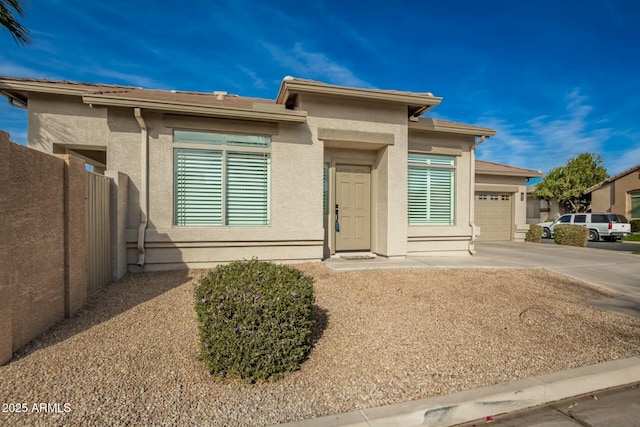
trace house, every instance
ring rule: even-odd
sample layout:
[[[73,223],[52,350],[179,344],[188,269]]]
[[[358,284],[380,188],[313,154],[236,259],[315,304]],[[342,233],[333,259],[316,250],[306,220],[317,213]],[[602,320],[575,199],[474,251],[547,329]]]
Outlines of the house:
[[[525,178],[537,172],[475,161],[475,147],[496,133],[492,129],[421,116],[443,101],[433,94],[347,87],[288,77],[284,78],[275,100],[242,97],[222,92],[203,93],[151,90],[132,87],[46,80],[0,77],[0,91],[14,106],[28,109],[28,143],[31,148],[54,154],[73,154],[93,166],[95,172],[118,178],[115,183],[126,191],[118,191],[117,210],[122,237],[116,245],[114,259],[125,260],[129,272],[206,267],[237,259],[248,258],[295,261],[318,260],[347,251],[364,251],[390,258],[403,258],[409,255],[439,255],[466,256],[473,254],[476,238],[521,239],[525,230]],[[482,236],[475,218],[479,218],[488,233]]]
[[[544,176],[540,171],[522,168],[481,160],[476,160],[475,175],[475,224],[480,226],[481,232],[478,240],[505,241],[523,241],[529,228],[527,217],[529,205],[526,195],[527,189],[527,183],[529,179]]]
[[[587,189],[584,194],[591,194],[591,210],[594,212],[609,212],[623,215],[630,219],[640,219],[640,163]]]
[[[566,213],[570,212],[565,206],[561,205],[557,199],[546,200],[537,198],[534,194],[536,188],[536,184],[527,186],[527,223],[532,224],[536,224],[557,218]]]

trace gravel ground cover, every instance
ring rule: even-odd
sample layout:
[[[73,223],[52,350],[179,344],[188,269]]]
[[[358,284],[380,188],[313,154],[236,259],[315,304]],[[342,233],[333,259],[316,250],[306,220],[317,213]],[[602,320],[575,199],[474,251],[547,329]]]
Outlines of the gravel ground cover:
[[[587,307],[580,302],[614,295],[542,269],[522,270],[441,269],[368,271],[337,273],[318,263],[296,266],[316,277],[316,345],[301,370],[290,374],[279,382],[251,384],[237,380],[219,380],[211,377],[198,357],[197,330],[193,301],[194,280],[203,271],[186,271],[129,275],[96,294],[77,316],[67,319],[25,347],[10,364],[0,367],[0,425],[92,425],[96,426],[145,425],[254,426],[268,425],[427,397],[539,375],[640,354],[640,320]],[[8,404],[25,404],[26,413],[7,413]]]

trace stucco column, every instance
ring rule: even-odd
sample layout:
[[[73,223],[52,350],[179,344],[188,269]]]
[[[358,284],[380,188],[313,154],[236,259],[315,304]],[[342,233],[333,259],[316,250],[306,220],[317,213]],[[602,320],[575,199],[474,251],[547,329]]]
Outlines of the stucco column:
[[[112,280],[117,280],[123,277],[127,271],[126,238],[128,207],[128,187],[129,181],[128,176],[115,170],[106,170],[104,175],[112,178],[111,191],[111,199],[110,204],[111,210],[110,214],[111,222],[111,251],[112,273]]]
[[[387,257],[406,257],[408,244],[407,209],[407,137],[406,132],[395,132],[395,144],[386,148],[380,152],[377,167],[378,215],[377,219],[378,243],[376,254]]]

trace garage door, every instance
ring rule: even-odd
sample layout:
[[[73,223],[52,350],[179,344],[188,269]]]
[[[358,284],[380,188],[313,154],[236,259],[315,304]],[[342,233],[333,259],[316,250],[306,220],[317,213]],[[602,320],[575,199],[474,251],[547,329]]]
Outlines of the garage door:
[[[486,241],[507,241],[512,240],[513,234],[512,216],[513,210],[512,206],[513,200],[512,194],[508,193],[499,193],[477,192],[475,200],[475,224],[481,227],[479,240]]]

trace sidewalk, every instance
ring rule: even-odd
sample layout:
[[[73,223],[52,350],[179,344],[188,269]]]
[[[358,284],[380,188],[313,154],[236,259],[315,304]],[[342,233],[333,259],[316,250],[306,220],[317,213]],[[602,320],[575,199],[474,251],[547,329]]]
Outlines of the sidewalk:
[[[624,391],[623,396],[637,403],[633,408],[634,414],[640,411],[640,387],[635,387],[640,381],[640,357],[634,357],[570,370],[508,383],[392,405],[283,424],[280,427],[367,427],[400,426],[404,427],[423,426],[437,427],[458,425],[475,421],[475,425],[485,425],[488,416],[495,419],[497,415],[511,413],[504,419],[515,426],[525,425],[514,412],[558,401],[575,396],[597,394],[602,390],[629,384],[629,391]],[[583,408],[571,407],[572,413],[578,413],[582,416],[606,420],[621,414],[613,405],[609,410],[599,411],[594,415],[593,405],[584,403]],[[553,413],[548,425],[573,426],[572,420],[557,419]],[[536,422],[537,412],[523,413],[524,417],[535,417],[529,421]],[[619,425],[626,426],[635,424],[617,424],[592,424],[595,425]],[[616,398],[608,398],[604,403],[615,402]],[[549,407],[565,405],[563,401]],[[569,422],[569,424],[557,422],[560,420]],[[533,410],[544,412],[544,408]]]

